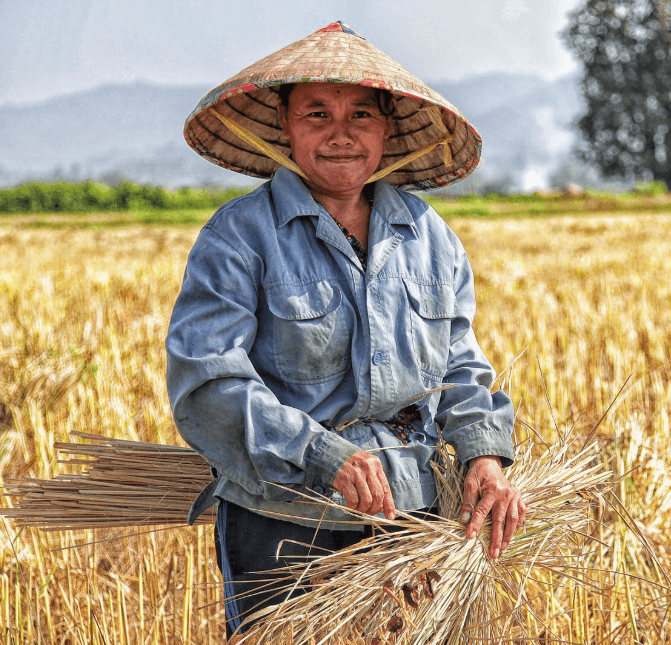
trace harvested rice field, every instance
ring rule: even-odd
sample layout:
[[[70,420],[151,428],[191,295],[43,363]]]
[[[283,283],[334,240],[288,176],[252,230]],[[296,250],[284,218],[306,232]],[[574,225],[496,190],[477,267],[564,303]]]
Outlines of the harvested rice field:
[[[355,553],[317,571],[333,597],[355,579],[358,592],[340,594],[333,610],[352,598],[361,604],[367,580],[380,579],[376,605],[383,617],[357,616],[361,631],[343,629],[346,613],[329,623],[329,604],[318,598],[308,608],[325,626],[310,642],[303,605],[286,609],[291,621],[275,621],[273,635],[260,633],[249,643],[337,643],[341,645],[479,642],[489,634],[505,634],[499,642],[626,644],[671,642],[671,450],[669,446],[671,397],[671,214],[641,212],[511,219],[455,218],[448,221],[464,242],[474,268],[479,308],[474,322],[481,346],[500,373],[497,386],[511,392],[518,414],[516,433],[521,458],[515,476],[534,503],[534,517],[498,563],[486,561],[485,550],[464,552],[458,526],[445,530],[452,570],[438,569],[435,536],[411,521],[403,527],[415,547],[411,565],[401,568],[398,541],[377,541],[367,562]],[[91,433],[117,439],[184,446],[172,422],[165,386],[164,337],[188,253],[199,226],[28,227],[8,216],[0,222],[0,476],[6,487],[16,478],[52,478],[82,469],[77,463],[60,463],[54,443],[91,443],[75,433]],[[221,581],[215,562],[212,524],[41,531],[2,517],[0,531],[0,644],[60,643],[69,645],[208,644],[225,642]],[[452,631],[437,625],[445,614],[460,622]],[[381,562],[387,577],[367,568]],[[8,509],[15,498],[4,496],[0,506]],[[447,468],[446,483],[459,476]]]

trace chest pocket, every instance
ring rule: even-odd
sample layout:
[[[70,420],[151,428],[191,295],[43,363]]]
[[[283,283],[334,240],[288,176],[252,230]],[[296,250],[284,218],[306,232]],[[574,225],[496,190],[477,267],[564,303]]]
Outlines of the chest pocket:
[[[285,381],[297,383],[316,383],[335,378],[346,370],[350,362],[350,346],[354,322],[348,314],[349,308],[337,283],[323,281],[304,285],[278,285],[266,290],[268,307],[272,315],[274,360],[279,374]]]
[[[451,327],[452,321],[457,315],[457,301],[452,285],[446,284],[421,284],[404,279],[404,283],[410,305],[413,351],[422,371],[426,376],[434,380],[442,380],[446,373],[449,355]]]

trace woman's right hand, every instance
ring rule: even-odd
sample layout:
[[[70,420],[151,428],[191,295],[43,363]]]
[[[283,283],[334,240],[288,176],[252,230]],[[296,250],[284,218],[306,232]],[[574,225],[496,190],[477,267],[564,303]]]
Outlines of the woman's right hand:
[[[387,519],[391,520],[395,519],[395,506],[390,487],[379,458],[366,451],[360,450],[350,457],[339,470],[333,480],[332,486],[344,495],[347,507],[373,516],[382,511]]]

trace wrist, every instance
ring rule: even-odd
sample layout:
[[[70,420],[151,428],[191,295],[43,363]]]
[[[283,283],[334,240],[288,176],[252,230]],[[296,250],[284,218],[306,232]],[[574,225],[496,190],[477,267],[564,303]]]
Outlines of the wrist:
[[[478,463],[486,462],[489,463],[493,463],[497,464],[502,469],[502,462],[500,457],[493,455],[489,456],[488,454],[483,456],[479,456],[472,459],[468,462],[468,468],[472,468]]]

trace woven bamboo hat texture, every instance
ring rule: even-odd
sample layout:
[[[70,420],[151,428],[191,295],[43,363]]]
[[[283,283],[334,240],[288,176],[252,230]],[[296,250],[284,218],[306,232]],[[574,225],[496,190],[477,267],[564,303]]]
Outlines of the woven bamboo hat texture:
[[[305,82],[325,82],[357,84],[390,91],[396,100],[391,137],[386,141],[379,170],[368,182],[385,177],[389,183],[403,189],[419,190],[443,187],[465,178],[478,166],[481,152],[481,137],[458,109],[342,22],[334,22],[307,37],[272,54],[253,64],[209,92],[186,120],[184,135],[187,143],[204,158],[224,168],[252,176],[266,178],[272,177],[281,163],[302,175],[299,168],[289,159],[290,149],[288,141],[283,137],[277,110],[277,87],[282,84]]]

